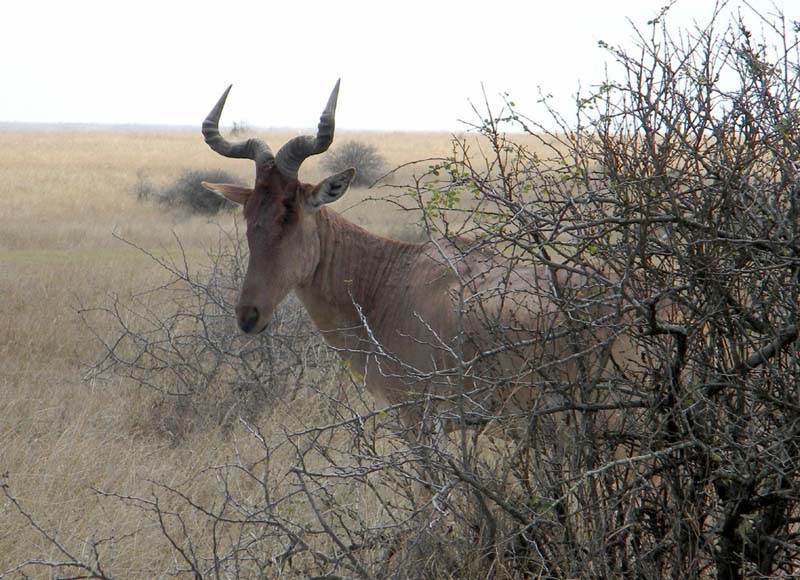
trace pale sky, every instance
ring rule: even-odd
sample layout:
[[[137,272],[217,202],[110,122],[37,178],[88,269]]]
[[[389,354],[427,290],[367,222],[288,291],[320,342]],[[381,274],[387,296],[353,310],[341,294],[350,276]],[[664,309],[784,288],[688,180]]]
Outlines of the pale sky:
[[[8,0],[3,3],[0,37],[0,122],[161,124],[198,126],[227,84],[234,84],[222,121],[224,126],[240,120],[256,127],[314,127],[336,78],[342,78],[336,127],[351,130],[463,130],[460,119],[475,120],[469,103],[482,101],[482,85],[491,97],[507,91],[524,112],[533,115],[540,88],[568,110],[579,85],[586,88],[601,82],[608,55],[597,46],[600,39],[614,45],[631,46],[634,32],[629,20],[646,32],[648,22],[668,0],[534,0],[386,1],[220,0],[115,2],[111,0]],[[669,16],[674,27],[708,22],[714,0],[679,0]],[[800,19],[800,3],[790,0],[776,2],[789,19]],[[765,13],[775,12],[769,0],[750,0]],[[744,8],[744,12],[757,31],[759,22]],[[742,3],[731,0],[734,11]]]

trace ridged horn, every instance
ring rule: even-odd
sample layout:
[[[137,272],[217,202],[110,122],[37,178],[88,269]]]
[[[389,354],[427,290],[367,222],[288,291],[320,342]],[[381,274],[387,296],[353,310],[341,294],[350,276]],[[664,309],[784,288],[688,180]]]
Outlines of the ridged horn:
[[[239,142],[229,142],[219,133],[219,120],[228,95],[232,87],[232,84],[226,90],[203,122],[202,131],[206,142],[211,149],[223,156],[233,158],[251,159],[259,166],[274,160],[274,156],[267,143],[260,139],[254,138]]]
[[[275,157],[275,162],[278,169],[287,177],[296,178],[300,167],[304,160],[310,156],[325,152],[333,142],[335,123],[335,113],[340,83],[339,78],[330,96],[327,104],[320,118],[316,137],[308,136],[299,136],[292,139],[281,148]]]

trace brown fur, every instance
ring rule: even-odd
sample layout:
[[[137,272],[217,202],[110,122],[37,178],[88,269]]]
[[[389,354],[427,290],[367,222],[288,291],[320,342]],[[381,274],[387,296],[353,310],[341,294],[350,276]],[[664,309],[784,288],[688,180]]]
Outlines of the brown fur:
[[[621,344],[607,323],[613,311],[583,278],[558,267],[514,267],[499,253],[464,250],[465,240],[410,244],[385,239],[365,231],[323,206],[343,196],[356,173],[351,169],[329,177],[316,185],[302,184],[295,176],[304,158],[326,151],[333,138],[335,109],[339,86],[338,81],[321,116],[316,137],[294,137],[275,154],[259,138],[231,144],[219,134],[219,119],[229,88],[203,122],[203,134],[210,147],[224,156],[254,159],[258,171],[254,188],[206,184],[211,189],[243,205],[250,257],[236,310],[238,324],[245,333],[260,333],[281,301],[294,290],[328,343],[341,353],[378,402],[401,405],[410,401],[432,402],[441,411],[455,405],[482,420],[561,395],[564,384],[600,380],[613,356],[619,358]],[[406,423],[413,423],[420,417],[418,412],[405,412]]]
[[[328,343],[339,351],[378,401],[389,405],[427,398],[443,409],[454,405],[459,394],[470,393],[470,399],[486,416],[530,405],[543,395],[544,387],[577,380],[607,368],[610,353],[619,356],[611,330],[587,325],[576,330],[558,306],[558,288],[563,293],[584,285],[586,281],[545,267],[510,269],[502,256],[483,252],[464,253],[448,241],[413,244],[386,239],[368,232],[314,201],[323,185],[313,186],[285,179],[275,172],[258,178],[256,189],[244,200],[250,261],[237,308],[240,325],[246,332],[261,332],[278,304],[294,290]],[[504,378],[501,390],[483,381],[488,373]],[[490,356],[477,356],[486,348],[498,350]],[[256,309],[258,320],[249,328],[248,320]],[[418,419],[418,412],[404,414],[408,422]],[[529,344],[523,349],[513,347],[520,340]]]

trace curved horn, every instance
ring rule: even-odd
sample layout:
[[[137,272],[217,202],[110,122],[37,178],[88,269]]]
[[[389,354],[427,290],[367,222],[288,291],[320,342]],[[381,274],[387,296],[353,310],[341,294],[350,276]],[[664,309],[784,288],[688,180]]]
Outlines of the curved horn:
[[[322,153],[327,150],[333,141],[335,122],[335,113],[340,83],[339,78],[330,96],[327,104],[321,116],[316,137],[306,136],[299,136],[292,139],[279,150],[275,158],[276,167],[287,177],[296,178],[300,167],[304,160],[309,156]]]
[[[206,142],[211,149],[223,156],[233,158],[251,159],[259,166],[273,160],[274,156],[268,145],[262,139],[252,138],[245,141],[230,143],[219,133],[219,119],[232,85],[230,85],[225,91],[219,100],[203,122],[202,131]]]

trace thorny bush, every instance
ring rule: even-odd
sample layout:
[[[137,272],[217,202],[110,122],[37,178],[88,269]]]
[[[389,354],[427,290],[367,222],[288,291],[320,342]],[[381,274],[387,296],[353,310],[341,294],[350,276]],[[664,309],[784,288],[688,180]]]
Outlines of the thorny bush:
[[[290,572],[322,578],[789,578],[800,571],[800,371],[798,341],[800,241],[800,65],[796,27],[789,33],[781,17],[754,16],[765,32],[760,42],[740,17],[725,24],[720,7],[711,25],[675,35],[666,27],[668,13],[660,14],[632,50],[605,45],[619,72],[579,101],[574,125],[552,110],[555,132],[518,113],[511,101],[500,114],[489,113],[474,127],[490,145],[476,154],[465,140],[455,140],[453,157],[429,166],[398,200],[422,210],[431,239],[451,238],[464,255],[481,252],[504,256],[512,268],[538,264],[585,282],[553,289],[500,284],[494,293],[519,305],[555,299],[560,317],[520,345],[500,331],[487,351],[517,352],[526,367],[512,371],[514,380],[535,369],[531,384],[543,397],[517,417],[485,415],[478,422],[502,430],[513,422],[517,435],[504,439],[474,428],[475,415],[447,437],[436,429],[437,416],[423,413],[430,427],[410,446],[395,436],[394,408],[373,410],[362,399],[358,375],[346,389],[319,382],[312,387],[329,408],[325,421],[282,433],[270,432],[247,409],[259,402],[230,404],[251,444],[246,450],[238,437],[233,460],[192,475],[217,490],[214,499],[199,502],[180,487],[160,483],[151,499],[101,492],[106,497],[130,503],[158,526],[174,559],[159,574],[235,578],[280,577]],[[197,285],[182,267],[166,264],[187,291],[166,317],[146,303],[109,306],[102,311],[124,322],[142,316],[152,330],[124,330],[110,342],[96,370],[122,372],[145,386],[181,395],[225,381],[264,390],[263,376],[283,373],[273,354],[283,347],[294,370],[307,364],[319,342],[299,339],[294,321],[251,353],[232,331],[232,316],[211,283]],[[555,372],[571,355],[557,352],[528,359],[556,336],[573,338],[572,355],[596,346],[586,336],[602,326],[594,342],[616,335],[627,344],[625,360],[611,361],[611,374],[568,381]],[[97,548],[90,563],[48,562],[90,577],[107,578]],[[510,379],[507,369],[486,368],[472,378],[491,389]],[[505,134],[521,130],[540,141],[535,149],[524,148]],[[234,260],[223,279],[237,285],[242,261]],[[460,375],[478,372],[461,359]],[[169,286],[151,297],[171,296]],[[127,340],[124,356],[115,344]]]
[[[169,277],[166,282],[125,301],[115,296],[108,305],[80,310],[86,324],[103,346],[104,355],[89,371],[87,377],[97,379],[115,375],[156,393],[149,427],[178,440],[195,428],[213,425],[228,427],[240,417],[251,421],[281,397],[292,397],[297,383],[308,373],[313,381],[319,369],[332,365],[332,354],[327,351],[304,311],[293,298],[278,309],[267,331],[255,338],[242,335],[235,324],[234,304],[246,267],[246,248],[236,221],[229,230],[220,225],[218,242],[207,250],[207,265],[193,269],[178,239],[178,255],[162,256],[123,240],[156,261]],[[96,330],[114,328],[110,335]]]

